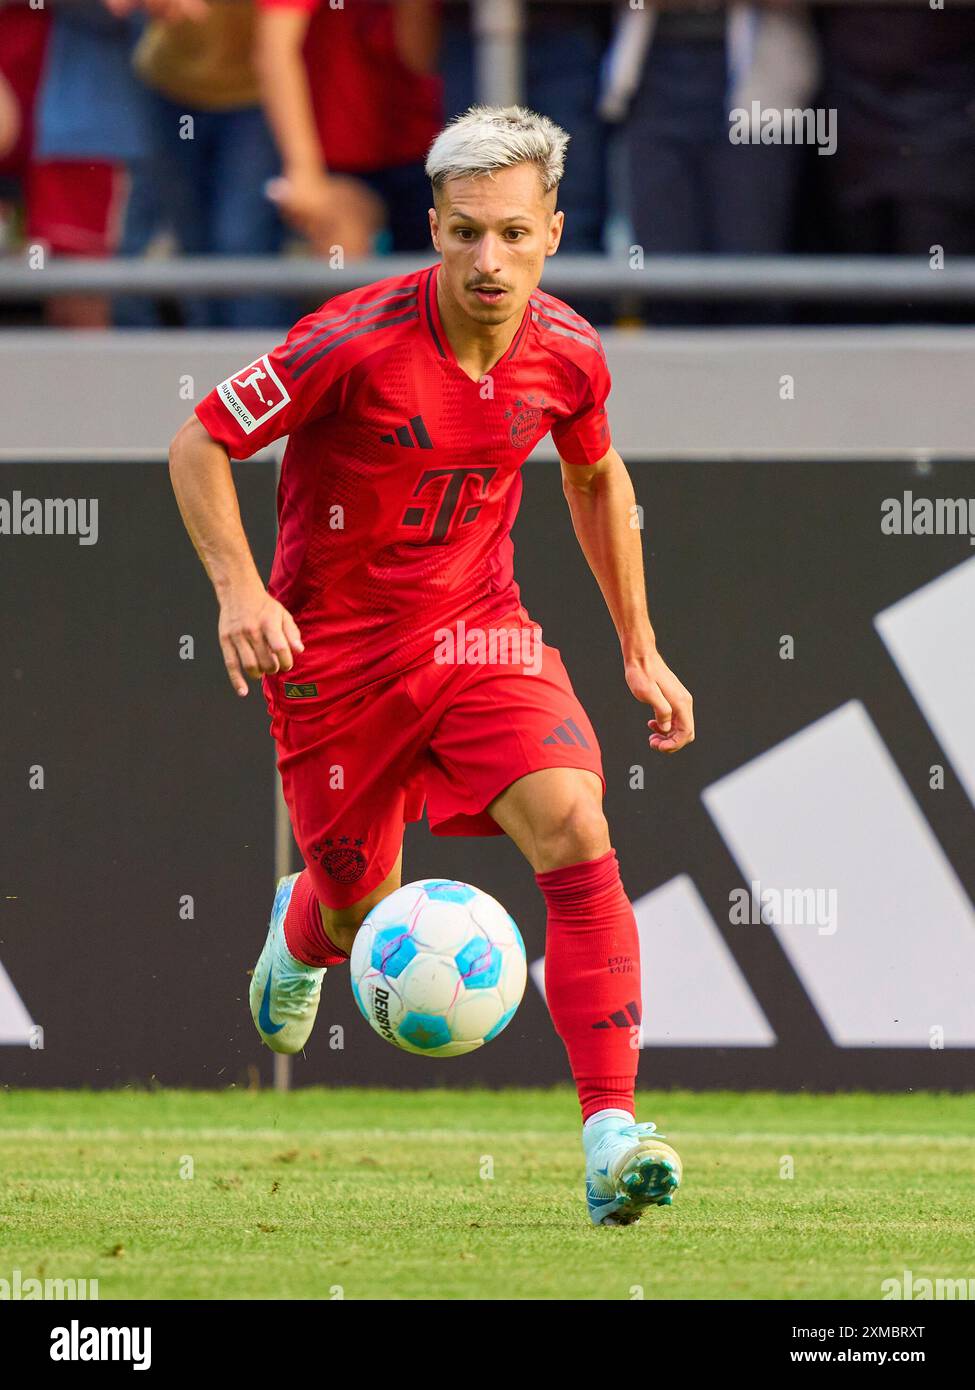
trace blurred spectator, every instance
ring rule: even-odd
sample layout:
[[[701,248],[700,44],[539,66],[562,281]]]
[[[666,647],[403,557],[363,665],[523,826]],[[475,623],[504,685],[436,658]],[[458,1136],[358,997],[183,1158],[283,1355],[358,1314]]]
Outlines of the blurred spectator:
[[[816,57],[807,20],[800,6],[787,14],[711,4],[677,11],[626,10],[620,19],[608,61],[601,109],[611,119],[624,120],[628,199],[634,239],[646,255],[782,253],[790,249],[802,150],[791,144],[732,144],[728,113],[737,108],[749,109],[753,98],[778,109],[804,107],[816,84]],[[698,306],[669,306],[652,312],[653,322],[689,323],[736,317],[724,308],[710,315]],[[748,311],[750,320],[781,317],[783,306]]]
[[[0,7],[0,249],[9,246],[18,238],[19,229],[15,224],[19,207],[28,201],[28,181],[34,141],[34,107],[40,80],[50,23],[47,11],[36,12],[26,7]]]
[[[44,243],[53,255],[108,257],[118,250],[128,190],[126,165],[143,154],[147,139],[142,90],[130,67],[133,32],[128,22],[109,16],[99,4],[80,1],[54,11],[35,108],[32,148],[24,181],[28,239]],[[46,301],[47,319],[62,327],[104,327],[109,323],[109,303],[98,295],[69,295]],[[32,19],[43,19],[42,13],[29,11]]]
[[[259,18],[256,54],[265,108],[278,145],[283,174],[271,187],[285,218],[325,255],[331,245],[341,245],[346,255],[364,254],[385,220],[387,249],[398,252],[430,249],[427,212],[431,199],[423,164],[427,149],[442,124],[442,84],[435,71],[439,34],[438,6],[434,0],[352,0],[333,10],[327,0],[258,0]]]
[[[560,248],[571,254],[599,255],[604,249],[610,211],[610,129],[597,111],[601,72],[612,30],[612,5],[607,3],[574,3],[570,0],[533,0],[523,10],[522,73],[525,104],[555,120],[572,137],[563,180],[559,185],[558,206],[566,214]],[[451,117],[463,111],[478,99],[475,76],[475,42],[470,5],[455,4],[446,6],[443,71],[447,114]],[[597,325],[614,318],[614,305],[602,297],[578,294],[572,299],[575,309]]]
[[[15,91],[2,73],[0,73],[0,162],[6,159],[14,149],[20,136],[21,124],[20,108]]]
[[[253,59],[256,17],[253,0],[163,0],[150,0],[146,7],[154,12],[134,53],[134,68],[146,85],[152,135],[149,156],[133,168],[133,187],[122,250],[125,255],[144,255],[163,229],[168,230],[182,255],[274,255],[282,247],[282,223],[265,187],[278,170],[276,150],[263,113]],[[288,305],[272,295],[242,295],[229,298],[194,298],[181,301],[181,316],[185,326],[246,328],[285,322],[289,316]],[[160,307],[142,300],[126,300],[117,305],[116,322],[123,326],[147,326],[160,321]],[[116,9],[129,0],[111,0]]]
[[[943,246],[947,256],[975,254],[975,9],[944,12],[925,7],[825,6],[817,16],[824,57],[823,103],[836,108],[839,137],[837,155],[822,164],[834,250],[849,253],[889,253],[928,256],[931,246]]]
[[[538,0],[526,6],[523,45],[525,103],[555,121],[573,137],[559,193],[559,206],[566,214],[561,248],[573,254],[597,254],[602,251],[608,208],[608,128],[597,112],[601,68],[611,35],[611,4],[559,3],[555,0]],[[450,117],[467,109],[475,101],[474,44],[468,5],[450,5],[447,12],[444,54],[445,95]]]

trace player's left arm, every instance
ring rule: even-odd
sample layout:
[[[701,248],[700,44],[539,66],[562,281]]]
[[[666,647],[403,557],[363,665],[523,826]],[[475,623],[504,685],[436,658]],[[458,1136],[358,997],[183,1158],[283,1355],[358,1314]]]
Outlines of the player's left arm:
[[[613,447],[597,462],[589,464],[561,460],[563,487],[577,538],[596,579],[619,636],[627,683],[636,698],[652,707],[655,717],[649,721],[651,748],[671,754],[694,740],[693,698],[660,655],[648,611],[643,562],[642,539],[632,482],[621,456]]]

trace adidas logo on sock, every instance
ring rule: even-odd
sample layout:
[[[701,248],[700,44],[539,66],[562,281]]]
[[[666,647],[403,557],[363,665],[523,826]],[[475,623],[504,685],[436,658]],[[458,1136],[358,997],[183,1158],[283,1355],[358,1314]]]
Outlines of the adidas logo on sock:
[[[628,1028],[639,1025],[641,1020],[641,1012],[637,1001],[632,1001],[625,1006],[625,1010],[614,1011],[607,1019],[598,1021],[591,1026],[595,1029],[608,1029],[612,1027]]]

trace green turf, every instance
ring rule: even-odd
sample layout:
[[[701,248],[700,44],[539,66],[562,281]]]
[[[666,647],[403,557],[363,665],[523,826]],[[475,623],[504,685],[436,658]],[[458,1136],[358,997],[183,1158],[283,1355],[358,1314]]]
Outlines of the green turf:
[[[567,1090],[451,1093],[301,1090],[286,1096],[232,1089],[225,1092],[0,1092],[0,1277],[98,1278],[101,1298],[633,1298],[761,1298],[877,1299],[887,1277],[973,1278],[975,1107],[967,1095],[833,1096],[671,1092],[642,1095],[637,1117],[653,1119],[683,1155],[686,1181],[672,1209],[652,1210],[631,1229],[593,1229],[585,1214],[575,1101]],[[794,1161],[794,1178],[780,1176],[787,1155]]]

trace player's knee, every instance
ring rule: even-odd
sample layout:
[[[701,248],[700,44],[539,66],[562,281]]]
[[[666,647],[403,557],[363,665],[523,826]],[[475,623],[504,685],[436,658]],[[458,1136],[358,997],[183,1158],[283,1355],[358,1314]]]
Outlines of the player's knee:
[[[598,858],[610,849],[610,841],[608,825],[599,799],[587,794],[581,794],[568,800],[536,838],[536,871],[540,872]]]

